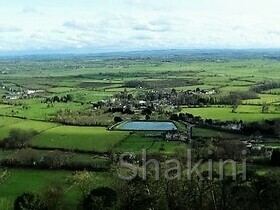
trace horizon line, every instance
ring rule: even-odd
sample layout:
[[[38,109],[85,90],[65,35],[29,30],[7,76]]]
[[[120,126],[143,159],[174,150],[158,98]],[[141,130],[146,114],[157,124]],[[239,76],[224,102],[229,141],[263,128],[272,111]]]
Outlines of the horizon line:
[[[154,49],[150,49],[128,50],[120,50],[104,51],[90,52],[90,50],[82,51],[84,52],[79,52],[79,50],[75,50],[78,52],[73,52],[71,49],[70,51],[64,50],[63,51],[57,50],[52,50],[46,51],[40,50],[36,51],[11,51],[1,52],[0,50],[0,57],[20,57],[47,56],[73,56],[94,55],[98,56],[99,55],[114,54],[135,53],[148,52],[146,53],[153,52],[174,51],[280,51],[280,47],[274,48],[270,47],[242,48],[231,48],[227,47],[223,48],[209,48],[205,47],[207,48],[182,48]]]

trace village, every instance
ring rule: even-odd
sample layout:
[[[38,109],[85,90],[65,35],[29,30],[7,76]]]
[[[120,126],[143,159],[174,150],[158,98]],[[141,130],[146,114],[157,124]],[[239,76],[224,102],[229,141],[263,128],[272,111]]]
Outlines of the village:
[[[45,92],[45,90],[36,90],[25,88],[21,88],[19,87],[15,88],[9,87],[2,85],[2,88],[5,92],[3,96],[2,94],[2,99],[16,100],[20,99],[24,99],[33,98],[37,96],[37,95]]]

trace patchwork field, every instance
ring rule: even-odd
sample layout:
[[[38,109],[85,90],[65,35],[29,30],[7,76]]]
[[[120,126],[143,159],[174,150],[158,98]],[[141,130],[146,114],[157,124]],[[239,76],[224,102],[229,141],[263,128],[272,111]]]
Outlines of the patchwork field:
[[[176,52],[170,55],[156,52],[139,54],[100,56],[89,55],[85,56],[70,57],[31,57],[16,59],[0,58],[0,141],[5,138],[13,143],[16,138],[8,134],[13,129],[19,129],[23,132],[33,129],[39,133],[23,145],[1,143],[0,162],[8,168],[0,168],[0,207],[0,209],[12,209],[14,199],[25,191],[40,192],[56,182],[66,191],[62,201],[64,210],[76,208],[82,197],[78,189],[67,182],[76,170],[94,171],[94,187],[107,186],[113,188],[116,182],[114,169],[118,166],[116,158],[119,153],[128,152],[140,154],[144,148],[149,155],[166,159],[170,157],[178,157],[190,148],[197,154],[210,145],[222,151],[227,151],[216,142],[227,140],[238,145],[228,149],[233,150],[242,145],[240,140],[254,140],[269,148],[280,148],[276,119],[280,120],[280,79],[278,58],[274,52],[256,52],[218,51],[202,52],[198,51],[190,52]],[[125,131],[108,131],[105,126],[111,126],[115,123],[132,120],[164,121],[173,119],[178,129],[178,139],[173,139],[172,129],[165,129],[161,124],[161,132],[151,131],[151,123],[144,123],[145,132]],[[235,131],[229,132],[210,125],[206,128],[199,118],[188,117],[185,112],[204,119],[220,120],[224,124],[228,121],[243,121],[245,125],[252,121],[259,125],[267,120],[276,120],[264,126],[270,128],[256,131],[252,129],[251,135]],[[260,174],[265,174],[271,171],[278,172],[279,168],[261,164],[269,162],[266,152],[252,150],[252,154],[263,160],[253,169]],[[188,139],[188,125],[193,126],[192,139]],[[56,160],[59,164],[57,168],[52,165]],[[234,100],[224,98],[235,95]],[[259,135],[263,130],[267,131],[266,135]],[[232,171],[226,167],[227,175]],[[171,135],[172,140],[165,140]],[[201,166],[206,168],[206,164]]]

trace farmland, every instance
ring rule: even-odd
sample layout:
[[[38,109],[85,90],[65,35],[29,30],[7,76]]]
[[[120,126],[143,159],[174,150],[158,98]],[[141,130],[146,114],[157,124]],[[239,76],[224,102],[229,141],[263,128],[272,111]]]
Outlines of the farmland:
[[[186,112],[190,113],[196,116],[200,116],[204,118],[208,118],[225,121],[241,121],[239,120],[246,121],[262,121],[266,119],[275,119],[279,118],[280,111],[278,106],[271,106],[271,110],[267,113],[261,113],[262,107],[260,106],[240,105],[237,109],[235,113],[232,112],[232,108],[230,107],[217,107],[193,108],[184,108],[183,111]]]
[[[246,145],[248,150],[248,158],[260,161],[255,164],[252,160],[252,168],[260,174],[265,174],[270,170],[277,173],[280,169],[269,164],[268,154],[271,148],[279,148],[280,142],[279,135],[280,103],[279,86],[280,76],[279,72],[280,64],[273,57],[280,52],[262,51],[195,51],[183,51],[134,52],[128,55],[124,53],[80,56],[76,57],[66,56],[58,56],[20,57],[16,58],[0,57],[0,64],[0,76],[0,144],[1,148],[0,155],[1,168],[0,175],[4,174],[0,181],[0,205],[7,209],[12,209],[15,199],[25,192],[42,193],[47,185],[58,184],[63,189],[64,195],[60,205],[63,210],[78,206],[83,198],[80,188],[68,182],[78,170],[86,177],[91,172],[95,189],[104,185],[118,190],[118,179],[116,182],[116,173],[119,169],[118,156],[123,153],[132,153],[139,157],[144,149],[150,157],[162,159],[181,158],[185,164],[184,155],[189,148],[196,154],[195,158],[209,156],[206,149],[213,148],[215,160],[230,158],[240,162],[243,157],[239,150]],[[144,131],[138,128],[121,131],[108,129],[113,125],[131,121],[140,121],[146,125]],[[178,129],[159,129],[153,130],[147,121],[173,121]],[[24,139],[17,135],[24,135]],[[259,145],[263,146],[257,151]]]
[[[42,147],[58,148],[75,149],[94,151],[104,152],[112,150],[115,144],[117,144],[122,140],[128,136],[128,132],[109,132],[103,127],[84,127],[64,126],[61,126],[48,130],[42,133],[32,140],[32,145]]]

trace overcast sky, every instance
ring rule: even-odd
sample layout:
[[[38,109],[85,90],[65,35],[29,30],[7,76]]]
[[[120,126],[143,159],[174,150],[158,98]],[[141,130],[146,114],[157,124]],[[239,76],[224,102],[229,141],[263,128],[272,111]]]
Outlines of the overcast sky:
[[[216,48],[280,48],[280,1],[276,0],[0,0],[0,52],[35,52],[54,51],[67,52],[73,50],[88,52],[161,49]]]

